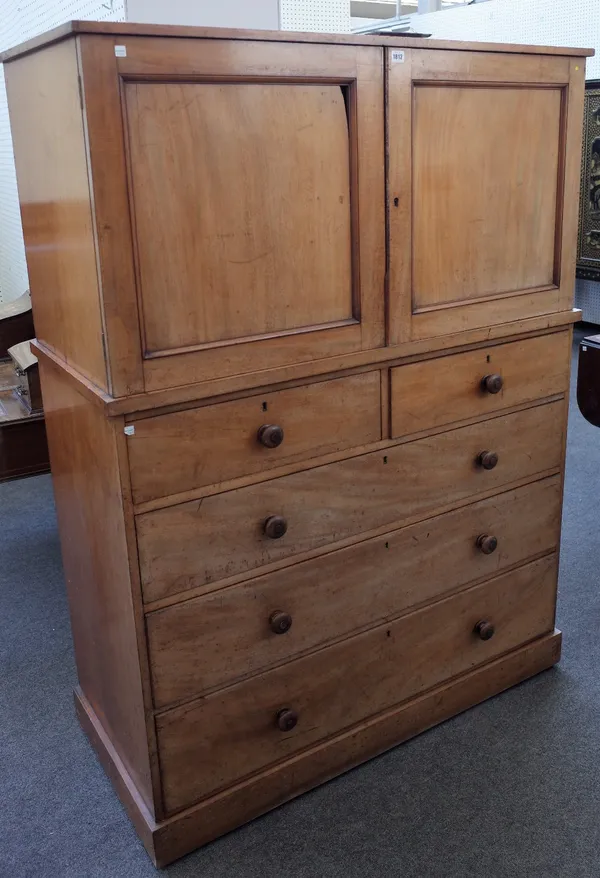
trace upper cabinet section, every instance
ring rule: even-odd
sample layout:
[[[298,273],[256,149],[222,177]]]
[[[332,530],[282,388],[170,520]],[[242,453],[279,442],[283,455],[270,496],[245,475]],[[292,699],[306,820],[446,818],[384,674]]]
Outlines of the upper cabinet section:
[[[383,62],[381,50],[375,47],[301,45],[218,40],[127,39],[119,49],[106,37],[82,38],[81,57],[94,191],[104,190],[96,205],[101,267],[106,266],[104,294],[130,324],[129,340],[138,353],[123,365],[147,391],[375,348],[384,344],[384,275],[385,267]],[[112,266],[119,266],[119,293],[113,285]],[[125,371],[112,377],[117,386],[126,383]]]
[[[389,89],[390,343],[394,344],[571,308],[573,292],[576,198],[564,198],[578,175],[583,62],[562,57],[508,56],[490,53],[415,50],[403,53],[403,60],[394,60],[398,53],[388,52]]]
[[[10,54],[5,69],[36,330],[45,349],[106,394],[120,398],[152,393],[144,402],[180,398],[226,392],[384,360],[388,344],[391,359],[447,344],[440,337],[493,326],[506,326],[506,335],[522,331],[525,319],[570,310],[573,300],[585,62],[585,50],[503,47],[385,37],[254,32],[79,22]]]

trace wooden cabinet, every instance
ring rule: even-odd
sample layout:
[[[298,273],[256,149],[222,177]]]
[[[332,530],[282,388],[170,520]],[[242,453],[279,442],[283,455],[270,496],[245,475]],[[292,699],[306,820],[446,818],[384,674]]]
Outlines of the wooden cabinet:
[[[585,50],[441,43],[382,36],[326,36],[75,22],[4,56],[56,500],[79,678],[78,715],[155,863],[163,865],[263,812],[557,662],[562,638],[554,627],[570,354],[578,172]]]

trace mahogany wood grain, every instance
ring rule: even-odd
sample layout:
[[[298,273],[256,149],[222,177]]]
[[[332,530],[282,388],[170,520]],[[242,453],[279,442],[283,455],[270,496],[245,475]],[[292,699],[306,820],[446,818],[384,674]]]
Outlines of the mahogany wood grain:
[[[174,710],[156,715],[165,811],[170,814],[260,770],[437,685],[551,631],[554,625],[554,599],[557,571],[554,554],[389,623]],[[298,715],[298,723],[291,731],[282,733],[275,722],[279,709],[293,709]],[[480,619],[490,619],[497,628],[492,638],[483,642],[473,632]]]
[[[258,359],[263,369],[308,362],[319,357],[373,349],[384,344],[384,303],[385,251],[383,77],[381,51],[375,48],[300,46],[254,42],[129,40],[126,57],[117,60],[118,71],[127,81],[148,78],[172,81],[179,78],[227,80],[227,88],[253,87],[260,100],[273,141],[282,140],[284,128],[273,112],[274,105],[287,106],[290,127],[317,126],[321,151],[313,163],[314,138],[300,132],[310,146],[305,146],[296,163],[295,176],[306,177],[306,188],[315,193],[315,181],[324,175],[317,162],[322,161],[331,169],[333,152],[339,155],[342,136],[347,142],[340,175],[347,177],[345,192],[340,192],[341,176],[330,172],[332,189],[319,184],[317,215],[313,199],[296,194],[289,206],[283,178],[275,192],[262,154],[270,148],[264,147],[254,164],[252,188],[240,179],[249,167],[238,161],[239,189],[248,189],[240,218],[219,227],[228,237],[218,244],[231,260],[258,259],[258,264],[238,266],[236,277],[245,271],[250,286],[241,283],[231,292],[223,314],[217,314],[216,334],[231,333],[231,337],[172,349],[169,356],[146,356],[143,366],[146,391],[187,384],[195,371],[206,380],[250,372]],[[325,87],[320,104],[336,95],[328,121],[319,121],[323,113],[312,112],[313,122],[302,122],[289,100],[282,102],[285,88],[299,89],[295,108],[306,116],[311,102],[317,110],[316,98],[304,86],[318,90]],[[224,149],[204,150],[205,171],[199,167],[200,157],[195,153],[192,187],[208,173],[214,190],[225,160],[213,157]],[[262,247],[241,243],[240,231],[253,211],[258,211]],[[261,288],[256,311],[262,315],[262,335],[254,335],[257,320],[245,302],[250,290]],[[223,266],[217,275],[208,264],[202,271],[205,285],[219,286],[219,300],[223,300]],[[352,302],[346,298],[346,279],[339,272],[344,259],[352,279]],[[340,126],[340,85],[346,89],[347,122]],[[239,327],[224,328],[227,311],[239,313]],[[336,252],[315,243],[319,227]],[[351,227],[350,253],[346,245],[348,206],[349,191]],[[269,315],[269,303],[278,289],[283,299]],[[187,134],[181,129],[176,138],[178,149],[184,150]],[[327,217],[325,227],[315,225],[315,216]],[[296,233],[300,219],[312,229]],[[255,128],[249,139],[258,146],[259,135]],[[136,149],[130,149],[133,180]],[[285,258],[272,255],[280,244]],[[183,191],[175,203],[187,204]],[[340,275],[332,285],[332,268]],[[282,318],[282,307],[287,301],[286,318]],[[290,242],[294,239],[295,248],[290,256]],[[263,271],[259,283],[255,270]],[[318,321],[310,317],[323,311]],[[226,216],[237,216],[233,207]],[[201,85],[191,85],[195,94]],[[143,254],[137,259],[143,269]],[[224,197],[219,196],[222,213]],[[284,167],[280,176],[288,177]]]
[[[80,720],[115,788],[137,828],[150,857],[158,867],[162,867],[252,819],[451,717],[551,667],[560,660],[562,635],[556,631],[424,693],[409,702],[384,712],[241,783],[157,824],[149,816],[122,764],[115,755],[91,708],[83,705],[79,710]]]
[[[28,269],[35,325],[38,338],[55,351],[57,355],[104,391],[109,386],[102,344],[102,325],[91,199],[88,178],[84,129],[78,86],[78,65],[75,42],[64,42],[12,64],[5,71]]]
[[[560,308],[573,301],[575,289],[575,275],[579,216],[578,200],[572,197],[573,188],[579,185],[582,153],[579,146],[583,122],[583,111],[585,84],[585,62],[579,59],[571,59],[568,96],[568,102],[565,107],[566,117],[564,136],[564,162],[562,184],[563,190],[560,194],[562,213],[556,271],[560,279]]]
[[[571,200],[564,189],[564,168],[580,161],[565,138],[571,95],[577,112],[579,95],[570,85],[571,63],[567,58],[513,57],[475,52],[459,56],[450,52],[415,49],[402,64],[392,63],[387,52],[389,168],[389,313],[388,342],[394,344],[508,322],[516,318],[561,311],[572,296],[572,282],[560,270],[560,252],[565,246],[565,235],[572,246],[572,226],[563,225],[563,203]],[[520,122],[522,112],[529,118],[537,117],[537,140],[528,136]],[[473,168],[481,172],[482,185],[471,186]],[[408,247],[413,261],[403,255]]]
[[[426,84],[415,88],[413,108],[413,310],[440,305],[555,284],[554,272],[557,195],[562,97],[561,88],[477,87]],[[479,174],[479,185],[472,185],[474,168]],[[483,73],[487,77],[488,55]]]
[[[133,253],[133,244],[129,206],[127,168],[124,146],[121,91],[113,45],[102,36],[79,37],[77,42],[90,176],[93,183],[93,203],[96,226],[96,244],[102,295],[105,341],[110,377],[110,392],[114,397],[127,396],[145,390],[142,366],[142,353],[140,333],[140,317],[137,300]]]
[[[560,56],[544,53],[538,54],[525,52],[515,56],[507,55],[501,52],[481,52],[478,43],[472,43],[472,52],[456,54],[451,51],[441,50],[431,51],[429,41],[422,46],[417,44],[413,52],[413,79],[419,83],[434,82],[469,84],[469,82],[509,84],[514,84],[527,88],[536,82],[546,86],[565,85],[569,82],[570,70],[570,59],[567,54]]]
[[[359,537],[352,535],[336,542],[335,546],[319,546],[295,555],[291,561],[285,557],[266,563],[252,575],[264,575],[282,570],[294,564],[317,558],[334,549],[336,550],[348,547],[360,541],[384,535],[389,532],[390,527],[407,526],[418,523],[424,519],[422,511],[403,519],[401,525],[388,523],[363,533]],[[211,583],[195,586],[184,593],[175,592],[162,598],[144,603],[146,612],[152,612],[169,607],[190,599],[241,583],[250,578],[248,572],[244,570]],[[451,498],[451,502],[442,504],[427,512],[427,516],[437,516],[469,505],[473,502],[490,498],[498,494],[498,488],[493,486],[488,490],[482,491],[475,497],[466,497],[457,501]],[[502,491],[515,490],[537,481],[557,475],[561,470],[555,466],[547,470],[515,480],[501,487]]]
[[[398,364],[456,353],[493,341],[515,340],[551,333],[581,320],[581,310],[575,307],[569,310],[513,320],[507,323],[456,332],[447,335],[412,341],[348,355],[319,358],[310,363],[265,370],[207,381],[198,381],[160,391],[136,394],[126,397],[112,397],[78,375],[76,371],[61,361],[49,347],[38,340],[32,343],[37,356],[46,356],[48,360],[62,365],[67,379],[73,381],[87,398],[103,410],[108,417],[126,414],[133,418],[147,416],[148,412],[164,413],[188,406],[192,403],[238,398],[250,389],[266,391],[275,384],[282,388],[299,385],[321,377],[338,377],[371,369],[382,364]]]
[[[351,546],[212,594],[184,602],[146,617],[155,706],[161,708],[266,669],[399,614],[414,606],[425,604],[472,582],[487,578],[558,547],[561,477],[556,476]],[[273,634],[269,620],[276,610],[291,616],[291,626],[282,634]],[[499,543],[494,553],[486,556],[476,542],[482,533],[493,534]]]
[[[73,389],[59,369],[40,360],[40,369],[58,523],[63,538],[61,543],[79,681],[81,688],[149,809],[153,804],[151,775],[136,621],[130,588],[129,563],[115,432],[119,427],[103,417],[101,412]]]
[[[134,511],[129,464],[127,450],[127,438],[124,431],[124,423],[122,419],[113,420],[121,490],[124,526],[128,555],[131,599],[135,626],[135,633],[138,651],[147,736],[153,799],[153,815],[156,820],[162,819],[164,815],[162,805],[161,783],[157,749],[156,734],[153,709],[151,674],[147,644],[147,640],[137,547]]]
[[[244,572],[248,574],[262,565],[355,536],[366,535],[371,529],[400,523],[415,514],[432,514],[441,499],[449,504],[560,465],[565,405],[559,401],[369,454],[237,490],[136,516],[141,573],[145,603]],[[288,526],[286,536],[272,541],[263,534],[264,521],[272,515],[285,516]],[[478,455],[485,450],[497,452],[500,463],[490,472],[477,465]]]
[[[134,501],[138,503],[201,486],[217,484],[241,476],[267,472],[275,467],[374,442],[381,438],[380,413],[380,372],[374,371],[331,381],[314,383],[286,390],[270,392],[234,401],[182,411],[135,421],[135,435],[127,437]],[[281,425],[284,440],[276,448],[265,448],[259,441],[257,435],[261,425]]]
[[[125,88],[146,354],[248,337],[284,333],[290,330],[347,321],[354,318],[352,296],[350,157],[347,114],[342,87],[332,84],[126,82]]]
[[[245,40],[249,39],[268,42],[319,43],[401,47],[414,48],[415,38],[400,35],[346,34],[322,34],[318,33],[220,28],[208,28],[178,25],[162,25],[122,22],[81,20],[72,20],[7,50],[0,54],[0,64],[75,34],[103,34],[108,37],[137,36],[168,36],[174,38],[201,38],[219,40]],[[594,55],[594,49],[577,47],[547,46],[428,39],[426,44],[428,48],[465,52],[471,51],[516,54],[562,55],[583,57]]]
[[[571,346],[569,331],[505,344],[481,347],[477,350],[446,357],[441,360],[427,360],[392,369],[392,436],[396,437],[468,418],[487,414],[568,390]],[[500,392],[490,393],[482,385],[483,378],[496,372],[503,382]]]
[[[412,315],[411,327],[413,340],[426,339],[435,334],[444,334],[449,331],[467,330],[484,325],[502,325],[515,319],[520,315],[522,319],[540,314],[546,316],[560,307],[561,293],[558,287],[552,286],[532,291],[528,291],[517,294],[500,294],[495,297],[485,298],[480,301],[473,300],[465,303],[451,303],[445,307],[426,309]]]

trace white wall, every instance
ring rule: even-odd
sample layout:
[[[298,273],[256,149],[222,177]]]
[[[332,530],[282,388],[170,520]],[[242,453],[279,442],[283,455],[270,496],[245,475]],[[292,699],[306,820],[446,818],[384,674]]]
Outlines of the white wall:
[[[125,0],[126,20],[134,22],[219,27],[266,29],[279,29],[279,0],[217,0],[167,0]]]
[[[600,52],[600,5],[598,0],[508,0],[489,0],[489,2],[422,15],[413,20],[417,29],[438,38],[499,42],[507,42],[576,47],[591,47]],[[586,77],[591,78],[600,77],[600,55],[588,60]]]
[[[441,12],[421,15],[413,19],[416,29],[430,34],[435,38],[548,45],[595,48],[596,56],[586,60],[586,79],[600,78],[600,0],[538,0],[490,0],[485,3]],[[589,281],[578,280],[576,284],[576,303],[583,311],[583,319],[600,324],[600,284]]]
[[[281,28],[287,30],[324,32],[325,33],[350,32],[351,26],[349,0],[280,0],[280,8]]]
[[[17,191],[12,144],[3,71],[0,64],[0,301],[9,301],[21,295],[28,287],[28,283]],[[32,0],[18,3],[14,0],[0,0],[0,51],[22,42],[72,19],[122,20],[124,16],[124,0]]]

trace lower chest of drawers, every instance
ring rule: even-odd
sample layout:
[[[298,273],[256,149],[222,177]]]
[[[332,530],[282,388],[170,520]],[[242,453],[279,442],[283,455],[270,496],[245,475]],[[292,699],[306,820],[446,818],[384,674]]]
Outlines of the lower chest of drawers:
[[[208,801],[239,784],[341,738],[355,728],[550,634],[554,627],[564,445],[567,332],[323,382],[139,421],[129,448],[137,513],[135,521],[162,802],[166,816]],[[169,482],[168,438],[173,440],[175,481]]]
[[[165,809],[170,814],[311,746],[451,678],[550,631],[554,623],[556,556],[551,555],[411,614],[227,688],[156,717]]]

